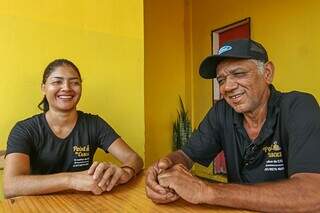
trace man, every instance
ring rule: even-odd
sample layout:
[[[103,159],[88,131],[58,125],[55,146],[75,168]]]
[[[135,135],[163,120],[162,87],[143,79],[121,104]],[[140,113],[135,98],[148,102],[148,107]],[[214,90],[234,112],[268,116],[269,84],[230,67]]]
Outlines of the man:
[[[268,212],[320,212],[320,113],[319,106],[314,97],[306,93],[296,92],[282,93],[277,91],[272,84],[274,69],[273,63],[269,61],[265,48],[260,44],[252,40],[243,39],[227,42],[221,47],[217,55],[210,56],[203,61],[200,67],[200,75],[206,79],[217,78],[223,99],[219,101],[209,111],[199,126],[198,130],[193,134],[188,144],[181,149],[161,159],[148,169],[146,180],[146,192],[148,197],[157,203],[166,203],[174,201],[180,197],[191,203],[202,203]],[[229,184],[206,183],[191,175],[189,170],[195,162],[208,166],[212,160],[221,150],[225,151]]]

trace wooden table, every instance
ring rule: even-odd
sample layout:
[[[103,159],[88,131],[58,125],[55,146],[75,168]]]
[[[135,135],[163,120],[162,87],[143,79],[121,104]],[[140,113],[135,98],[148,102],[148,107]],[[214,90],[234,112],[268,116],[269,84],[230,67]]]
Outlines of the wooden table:
[[[146,197],[144,186],[144,174],[140,174],[135,179],[124,185],[117,187],[111,192],[96,196],[90,193],[73,192],[67,193],[58,193],[49,195],[35,196],[24,196],[5,200],[0,203],[0,212],[52,212],[56,213],[65,212],[130,212],[155,212],[164,213],[171,212],[175,213],[188,212],[209,212],[232,213],[247,213],[250,211],[232,209],[228,208],[205,205],[195,205],[188,203],[182,199],[172,203],[159,205],[154,203]]]

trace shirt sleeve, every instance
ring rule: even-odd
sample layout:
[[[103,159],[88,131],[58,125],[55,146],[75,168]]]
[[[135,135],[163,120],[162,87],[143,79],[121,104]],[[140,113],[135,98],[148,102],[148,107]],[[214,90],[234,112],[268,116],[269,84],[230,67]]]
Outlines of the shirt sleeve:
[[[116,132],[108,123],[98,116],[97,117],[97,133],[98,147],[102,149],[106,152],[109,152],[107,151],[109,147],[114,141],[120,137]]]
[[[320,173],[320,157],[319,153],[320,147],[320,111],[319,106],[317,102],[314,97],[308,94],[301,94],[288,105],[289,109],[289,112],[287,120],[288,128],[288,175],[290,176],[296,173],[310,172],[313,173]]]
[[[209,165],[213,160],[216,155],[220,152],[222,148],[221,148],[219,132],[219,127],[216,114],[217,112],[217,107],[213,107],[207,114],[200,124],[198,128],[192,135],[187,144],[183,148],[182,146],[182,151],[191,159],[196,162],[205,166],[209,166]]]
[[[13,128],[10,133],[8,139],[7,146],[6,155],[12,153],[23,153],[29,155],[31,155],[30,154],[32,150],[32,138],[29,133],[26,126],[24,124],[20,122],[18,122]]]

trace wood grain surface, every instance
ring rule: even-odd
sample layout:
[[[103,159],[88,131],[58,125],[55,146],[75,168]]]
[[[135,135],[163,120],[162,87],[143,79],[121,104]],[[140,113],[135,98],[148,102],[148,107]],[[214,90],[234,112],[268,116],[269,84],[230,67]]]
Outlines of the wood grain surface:
[[[37,196],[24,196],[11,199],[5,199],[0,204],[0,212],[12,212],[16,213],[21,212],[50,212],[54,213],[67,212],[73,213],[74,212],[144,212],[174,213],[193,212],[198,212],[196,213],[207,212],[234,213],[245,213],[250,211],[232,209],[228,208],[205,205],[195,205],[188,203],[182,199],[172,203],[159,205],[154,203],[146,197],[144,179],[144,173],[140,173],[137,177],[126,184],[117,187],[111,192],[96,196],[90,193],[72,192],[68,192]]]

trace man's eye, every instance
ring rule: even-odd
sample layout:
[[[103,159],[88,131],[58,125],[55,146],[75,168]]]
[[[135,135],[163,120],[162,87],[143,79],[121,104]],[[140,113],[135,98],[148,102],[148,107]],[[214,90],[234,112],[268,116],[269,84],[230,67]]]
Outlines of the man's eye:
[[[217,79],[219,85],[220,85],[224,84],[225,80],[226,79]]]
[[[238,71],[240,72],[236,72],[231,75],[239,77],[246,75],[246,72],[242,71]]]

